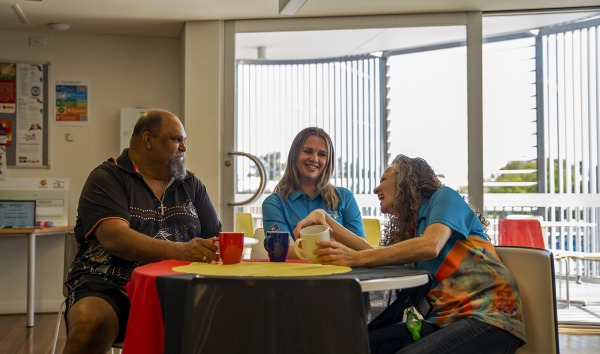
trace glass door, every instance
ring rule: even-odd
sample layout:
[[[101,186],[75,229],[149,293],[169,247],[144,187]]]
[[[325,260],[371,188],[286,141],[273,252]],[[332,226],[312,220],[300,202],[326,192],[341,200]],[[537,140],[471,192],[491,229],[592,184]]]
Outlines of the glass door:
[[[398,153],[422,157],[429,160],[453,186],[467,190],[467,87],[466,14],[422,16],[385,16],[345,19],[341,18],[302,20],[243,21],[231,22],[226,25],[226,53],[230,53],[227,63],[226,85],[231,108],[226,117],[232,128],[224,149],[251,153],[264,162],[267,177],[265,195],[238,209],[260,216],[262,200],[272,191],[284,170],[291,141],[297,132],[308,126],[319,126],[331,134],[336,155],[336,171],[332,182],[350,189],[355,195],[364,216],[380,216],[377,199],[372,192],[389,161]],[[231,200],[243,200],[255,189],[258,170],[248,161],[235,159],[230,170],[233,191],[223,191],[223,195],[230,194]],[[442,142],[443,148],[436,148]]]

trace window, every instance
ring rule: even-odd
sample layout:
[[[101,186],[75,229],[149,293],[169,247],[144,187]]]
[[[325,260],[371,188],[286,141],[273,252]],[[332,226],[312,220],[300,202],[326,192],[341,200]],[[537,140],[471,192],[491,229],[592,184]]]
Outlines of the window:
[[[236,119],[238,123],[237,138],[238,149],[250,152],[263,161],[268,177],[265,193],[271,193],[285,170],[289,148],[295,135],[305,127],[316,126],[323,128],[331,136],[334,146],[336,167],[332,182],[334,185],[346,187],[356,194],[369,194],[378,183],[385,164],[382,140],[385,111],[382,107],[382,81],[383,60],[373,55],[364,55],[343,58],[297,61],[256,61],[242,60],[237,62],[237,94]],[[237,166],[237,193],[251,193],[256,187],[258,173],[250,162],[245,161]],[[375,212],[366,208],[362,211],[368,215]]]
[[[426,158],[439,166],[454,181],[466,182],[467,157],[466,149],[466,70],[465,26],[380,29],[336,31],[320,31],[310,34],[311,38],[319,38],[330,32],[344,32],[344,38],[393,38],[404,49],[398,50],[398,46],[381,46],[379,39],[376,47],[362,48],[362,53],[340,57],[293,60],[237,59],[235,89],[236,149],[251,153],[263,161],[268,177],[265,193],[271,192],[283,174],[291,141],[300,130],[309,126],[317,126],[326,130],[333,140],[336,156],[336,168],[332,183],[350,189],[355,195],[364,216],[380,216],[379,202],[372,192],[391,159],[399,153]],[[240,159],[236,166],[236,195],[251,195],[259,183],[256,169],[250,160]],[[251,56],[246,46],[238,45],[238,56]],[[462,45],[440,45],[443,39],[451,38]],[[460,131],[447,138],[447,132],[458,126]],[[301,34],[292,32],[281,34],[293,38]],[[258,203],[254,203],[254,209],[246,210],[259,214]],[[267,49],[260,47],[258,55],[265,55]],[[427,47],[425,51],[414,52],[418,46]],[[447,141],[441,150],[436,142]],[[428,104],[429,99],[435,101],[435,105]]]

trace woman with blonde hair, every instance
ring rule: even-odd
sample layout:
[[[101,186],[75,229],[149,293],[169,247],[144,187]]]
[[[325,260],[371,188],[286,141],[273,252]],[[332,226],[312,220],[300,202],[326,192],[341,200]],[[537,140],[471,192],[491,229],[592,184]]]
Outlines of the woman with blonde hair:
[[[321,263],[354,267],[376,266],[394,264],[413,264],[418,268],[427,270],[434,276],[434,282],[426,298],[431,307],[422,320],[421,339],[415,341],[403,322],[369,332],[372,353],[513,353],[526,340],[521,302],[516,282],[497,254],[485,231],[487,222],[479,212],[474,210],[454,189],[443,186],[425,160],[398,155],[384,173],[378,186],[374,190],[380,201],[381,212],[390,214],[390,220],[382,241],[383,247],[373,248],[366,244],[355,243],[352,233],[320,210],[313,211],[308,217],[298,223],[295,232],[308,225],[319,224],[329,225],[334,241],[317,241],[320,248],[314,251]]]
[[[347,188],[333,186],[330,181],[335,169],[335,156],[332,141],[328,134],[322,129],[317,127],[310,127],[304,129],[297,134],[293,141],[289,151],[286,168],[283,176],[275,188],[275,192],[265,199],[262,206],[264,231],[288,231],[293,239],[292,232],[296,226],[297,222],[308,216],[310,212],[316,209],[322,210],[339,223],[364,240],[364,228],[359,208],[353,195]],[[287,256],[295,257],[292,246]]]

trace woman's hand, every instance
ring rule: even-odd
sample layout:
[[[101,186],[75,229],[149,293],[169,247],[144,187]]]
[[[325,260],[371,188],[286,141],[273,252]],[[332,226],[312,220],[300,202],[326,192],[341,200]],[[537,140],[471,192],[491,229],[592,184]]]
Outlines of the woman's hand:
[[[353,267],[360,266],[359,252],[347,247],[340,243],[335,241],[317,241],[316,243],[319,247],[314,252],[318,257],[319,263],[326,265],[335,265]]]
[[[328,225],[327,220],[327,215],[325,211],[321,209],[318,209],[313,211],[306,217],[302,220],[297,223],[296,227],[293,232],[296,239],[299,238],[299,231],[303,228],[313,225]]]

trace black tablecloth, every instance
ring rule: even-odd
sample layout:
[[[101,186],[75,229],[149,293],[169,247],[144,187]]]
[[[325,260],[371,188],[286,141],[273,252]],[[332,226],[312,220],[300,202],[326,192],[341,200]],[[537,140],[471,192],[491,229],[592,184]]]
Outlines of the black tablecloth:
[[[428,274],[424,271],[408,267],[386,266],[357,268],[347,273],[317,276],[288,278],[258,277],[244,278],[188,274],[159,276],[156,283],[162,309],[165,330],[164,353],[210,353],[217,349],[222,352],[267,353],[302,353],[313,351],[321,353],[360,352],[368,353],[368,336],[366,328],[355,328],[361,324],[366,326],[370,301],[368,293],[359,294],[360,299],[353,298],[342,288],[340,281],[360,281],[404,276]],[[396,300],[367,325],[369,329],[399,321],[405,308],[415,305],[429,291],[430,283],[421,286],[399,290],[395,295]],[[299,342],[301,336],[313,339],[307,343]],[[346,340],[334,344],[336,334]],[[325,331],[328,335],[320,340],[319,334]],[[235,335],[221,333],[230,331],[239,332]],[[325,324],[331,321],[332,316],[336,318],[334,323]],[[306,302],[297,299],[308,298]],[[223,337],[215,342],[215,337]]]

